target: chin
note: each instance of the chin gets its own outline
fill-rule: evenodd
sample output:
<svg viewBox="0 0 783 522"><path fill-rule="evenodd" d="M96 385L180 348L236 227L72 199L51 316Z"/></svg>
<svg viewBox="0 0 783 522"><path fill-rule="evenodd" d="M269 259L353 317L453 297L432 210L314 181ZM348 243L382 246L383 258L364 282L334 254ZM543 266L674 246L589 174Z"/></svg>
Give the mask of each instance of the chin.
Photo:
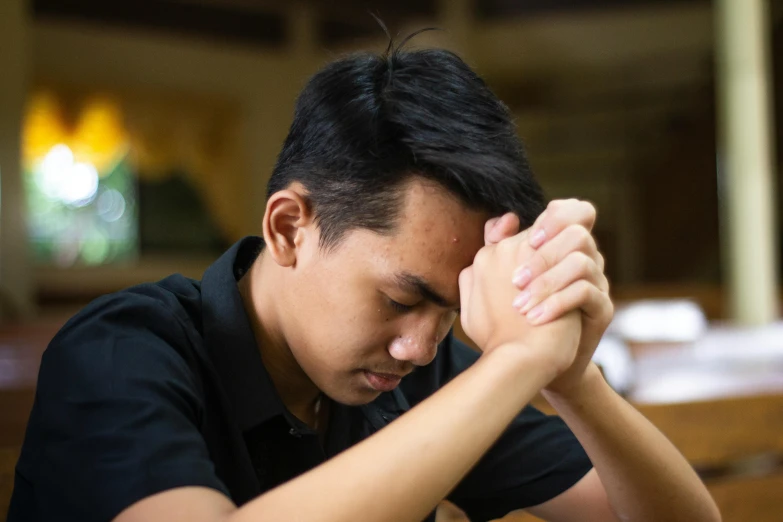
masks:
<svg viewBox="0 0 783 522"><path fill-rule="evenodd" d="M382 392L368 388L362 388L352 387L350 388L344 388L337 390L323 390L328 397L338 403L349 406L361 406L369 403L375 400Z"/></svg>

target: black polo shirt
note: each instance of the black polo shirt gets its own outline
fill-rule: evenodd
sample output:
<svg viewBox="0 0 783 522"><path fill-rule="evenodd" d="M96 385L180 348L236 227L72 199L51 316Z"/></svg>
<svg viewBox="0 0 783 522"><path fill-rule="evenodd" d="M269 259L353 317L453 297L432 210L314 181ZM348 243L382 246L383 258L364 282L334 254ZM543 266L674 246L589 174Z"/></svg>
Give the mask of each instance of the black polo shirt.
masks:
<svg viewBox="0 0 783 522"><path fill-rule="evenodd" d="M439 348L435 361L406 377L396 391L380 395L373 403L358 408L333 404L328 431L323 441L285 409L263 364L236 284L263 247L260 238L247 238L237 243L209 268L200 282L176 274L154 284L141 285L97 299L74 317L56 335L43 355L35 400L16 473L8 521L108 521L136 501L165 490L183 486L205 486L220 491L239 505L314 467L380 429L439 388L477 359L477 354L450 334ZM498 518L511 511L544 502L574 485L592 466L577 440L562 421L527 406L490 451L449 497L476 521Z"/></svg>

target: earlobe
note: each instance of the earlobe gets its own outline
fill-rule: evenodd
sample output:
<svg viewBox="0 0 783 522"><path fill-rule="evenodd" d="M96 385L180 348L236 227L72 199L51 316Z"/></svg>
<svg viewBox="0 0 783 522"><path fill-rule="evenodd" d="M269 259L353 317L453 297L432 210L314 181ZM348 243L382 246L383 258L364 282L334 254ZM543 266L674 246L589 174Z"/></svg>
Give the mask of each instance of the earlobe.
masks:
<svg viewBox="0 0 783 522"><path fill-rule="evenodd" d="M286 267L292 267L296 265L297 250L301 243L306 226L311 224L311 213L309 203L304 196L295 190L287 189L273 194L268 200L263 221L263 233L267 251L278 265Z"/></svg>

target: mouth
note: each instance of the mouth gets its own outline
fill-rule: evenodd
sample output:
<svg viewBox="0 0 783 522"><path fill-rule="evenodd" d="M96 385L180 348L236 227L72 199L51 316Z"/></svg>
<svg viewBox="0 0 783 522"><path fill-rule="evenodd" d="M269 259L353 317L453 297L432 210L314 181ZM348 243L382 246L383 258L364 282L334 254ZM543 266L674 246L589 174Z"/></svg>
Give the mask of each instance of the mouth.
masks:
<svg viewBox="0 0 783 522"><path fill-rule="evenodd" d="M401 381L404 375L380 373L371 372L364 369L363 373L369 385L374 389L381 392L387 392L391 391L397 387Z"/></svg>

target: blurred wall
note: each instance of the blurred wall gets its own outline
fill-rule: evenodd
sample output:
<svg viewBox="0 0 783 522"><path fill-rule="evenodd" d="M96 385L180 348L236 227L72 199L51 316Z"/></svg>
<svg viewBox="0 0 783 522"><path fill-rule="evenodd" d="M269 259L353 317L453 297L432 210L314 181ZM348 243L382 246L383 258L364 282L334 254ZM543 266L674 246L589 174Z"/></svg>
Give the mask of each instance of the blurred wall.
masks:
<svg viewBox="0 0 783 522"><path fill-rule="evenodd" d="M23 217L25 212L20 169L20 129L23 106L27 91L29 27L25 0L4 0L0 5L0 73L2 77L0 84L0 317L11 314L27 315L33 312L32 285L26 252L27 234Z"/></svg>
<svg viewBox="0 0 783 522"><path fill-rule="evenodd" d="M436 20L412 20L400 33L435 24L447 31L420 34L413 46L440 45L459 51L483 76L513 111L536 172L549 197L578 197L593 200L600 210L598 239L610 262L607 268L615 285L628 286L644 282L709 285L720 284L714 130L714 80L712 66L712 11L709 3L663 4L656 7L546 14L528 18L475 19L463 0L442 3ZM124 90L132 89L213 96L237 103L242 114L243 163L247 165L246 192L253 203L243 233L258 233L263 212L264 188L290 121L295 96L317 67L342 52L359 48L381 51L385 46L384 37L371 38L323 48L313 40L313 13L300 5L289 17L293 36L283 48L246 47L135 30L99 27L94 25L37 20L30 26L31 68L34 83ZM159 270L142 274L145 279L170 271L165 264ZM48 282L62 277L54 273Z"/></svg>
<svg viewBox="0 0 783 522"><path fill-rule="evenodd" d="M560 116L574 116L576 126L591 115L567 115L536 108L514 107L520 98L507 100L503 86L521 87L533 83L546 84L550 105L575 98L657 89L699 80L703 72L704 50L711 46L710 9L698 5L612 12L562 14L501 22L469 21L462 32L428 33L416 39L419 45L443 45L460 50L520 114L520 131L535 158L538 138L550 135ZM381 37L334 49L318 49L300 37L281 50L248 49L140 32L36 20L30 31L33 80L101 88L156 90L205 94L238 100L244 110L246 152L254 194L260 195L290 121L294 99L309 75L334 54L358 47L380 50L385 46ZM540 169L552 171L541 176L559 193L567 193L569 187L555 188L571 182L549 169L544 154L539 152ZM440 25L460 23L445 12ZM596 121L598 129L613 123ZM291 24L297 24L302 14L295 14ZM586 182L576 179L583 189ZM421 27L425 20L411 26Z"/></svg>
<svg viewBox="0 0 783 522"><path fill-rule="evenodd" d="M289 124L295 97L313 67L310 57L299 56L290 52L249 50L136 32L98 28L76 24L36 22L31 30L33 78L35 82L58 85L83 86L91 90L139 91L204 95L238 103L242 114L242 134L244 163L249 166L246 178L251 197L258 200L255 214L248 217L246 233L257 231L260 224L264 187Z"/></svg>

